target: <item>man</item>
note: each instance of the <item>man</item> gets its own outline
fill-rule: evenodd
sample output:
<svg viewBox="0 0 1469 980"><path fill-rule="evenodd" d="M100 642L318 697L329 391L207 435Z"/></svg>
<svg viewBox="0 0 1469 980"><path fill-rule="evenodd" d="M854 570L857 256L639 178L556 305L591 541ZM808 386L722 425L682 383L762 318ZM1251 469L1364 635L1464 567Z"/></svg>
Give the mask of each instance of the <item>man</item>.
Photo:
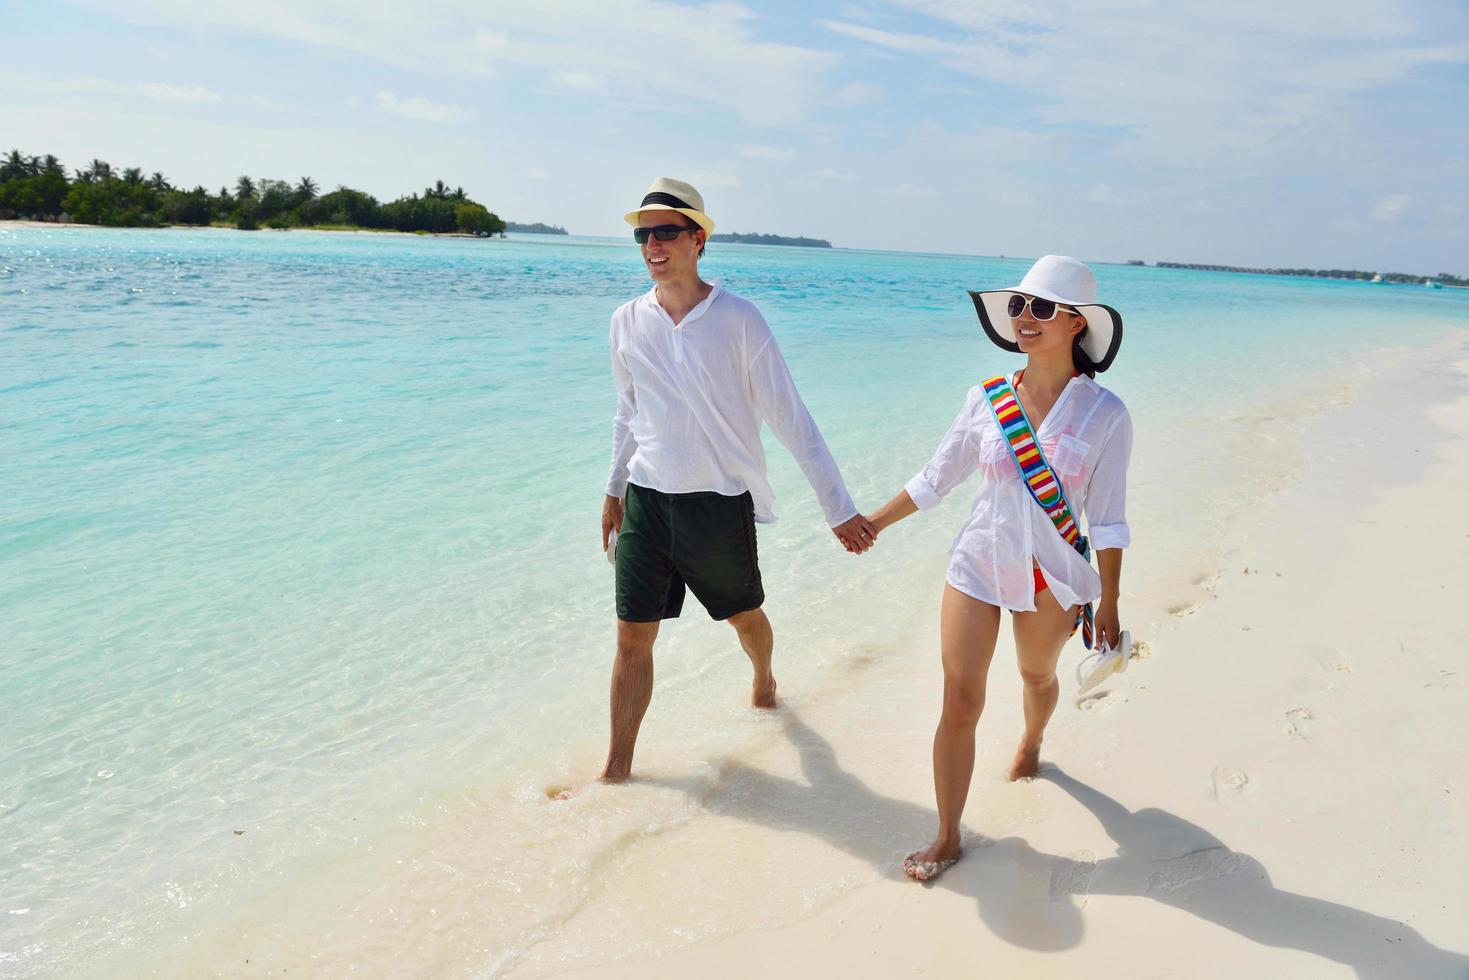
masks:
<svg viewBox="0 0 1469 980"><path fill-rule="evenodd" d="M653 693L652 651L661 620L679 616L687 585L714 619L730 622L754 668L752 702L755 707L774 707L776 686L771 667L773 633L762 607L764 597L757 559L754 523L775 520L759 431L763 421L794 456L816 493L832 532L848 551L859 554L870 547L877 533L854 505L821 434L799 396L769 327L754 304L700 278L698 262L714 225L697 190L683 181L658 177L638 207L626 214L655 287L613 313L610 332L612 369L620 400L613 427L613 456L601 523L604 550L615 540L617 643L611 690L611 743L602 781L619 782L628 778L639 727Z"/></svg>

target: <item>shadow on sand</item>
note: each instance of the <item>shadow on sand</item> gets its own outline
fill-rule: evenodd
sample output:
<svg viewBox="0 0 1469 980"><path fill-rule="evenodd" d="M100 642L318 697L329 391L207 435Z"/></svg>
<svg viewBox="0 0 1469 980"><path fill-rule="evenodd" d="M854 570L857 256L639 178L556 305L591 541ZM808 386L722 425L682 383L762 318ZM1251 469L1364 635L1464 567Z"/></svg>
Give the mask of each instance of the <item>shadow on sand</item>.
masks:
<svg viewBox="0 0 1469 980"><path fill-rule="evenodd" d="M1304 951L1347 965L1361 977L1469 978L1469 958L1438 948L1403 923L1334 903L1277 889L1258 860L1229 848L1206 830L1171 813L1153 808L1131 811L1109 797L1049 765L1041 773L1093 814L1117 846L1117 856L1098 861L1039 853L1018 837L991 840L966 836L966 857L934 885L975 899L980 920L999 938L1016 946L1041 952L1076 947L1085 932L1080 899L1090 894L1147 897L1198 916L1260 944ZM930 838L936 821L932 809L878 795L839 766L832 746L789 708L782 708L784 731L800 756L804 781L785 779L739 763L726 764L715 779L649 780L699 796L707 810L758 824L818 836L891 876L900 876L898 857Z"/></svg>

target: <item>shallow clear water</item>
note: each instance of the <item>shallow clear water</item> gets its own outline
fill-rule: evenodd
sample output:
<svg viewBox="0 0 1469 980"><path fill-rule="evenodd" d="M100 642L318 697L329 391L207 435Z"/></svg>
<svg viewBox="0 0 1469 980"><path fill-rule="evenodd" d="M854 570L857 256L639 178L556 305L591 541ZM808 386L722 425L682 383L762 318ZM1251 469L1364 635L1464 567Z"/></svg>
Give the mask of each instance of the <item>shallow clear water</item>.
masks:
<svg viewBox="0 0 1469 980"><path fill-rule="evenodd" d="M499 241L359 235L0 228L0 963L53 972L166 928L180 912L395 824L424 794L501 779L537 782L575 746L601 743L611 618L611 580L597 534L614 404L605 334L611 309L647 286L632 242L526 236ZM710 251L705 273L761 304L862 508L876 507L925 461L973 382L1018 362L985 342L963 288L1013 283L1028 261L722 245ZM1418 344L1469 326L1469 292L1099 265L1102 297L1127 317L1122 357L1104 380L1127 400L1137 421L1141 500L1165 498L1170 458L1195 446L1198 419L1233 413L1381 346ZM821 657L827 604L872 588L885 572L877 557L854 566L830 539L798 470L772 440L772 475L781 522L760 531L766 582L791 647ZM704 653L729 646L691 603L660 662L660 698L675 703L710 682ZM908 553L943 548L953 517L909 538Z"/></svg>

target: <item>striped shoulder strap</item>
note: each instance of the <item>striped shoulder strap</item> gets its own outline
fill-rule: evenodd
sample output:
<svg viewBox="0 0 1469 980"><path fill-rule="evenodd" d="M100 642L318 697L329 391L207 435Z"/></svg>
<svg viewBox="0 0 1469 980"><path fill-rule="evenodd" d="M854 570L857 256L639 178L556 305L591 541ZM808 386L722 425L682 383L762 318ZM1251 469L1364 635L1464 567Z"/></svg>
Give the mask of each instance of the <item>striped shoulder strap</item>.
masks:
<svg viewBox="0 0 1469 980"><path fill-rule="evenodd" d="M1084 557L1089 559L1089 544L1080 532L1065 496L1061 483L1047 461L1009 380L1004 376L996 376L981 382L991 409L1030 494L1045 512L1063 539ZM1078 616L1078 625L1083 626L1083 638L1088 649L1093 645L1091 605L1087 604Z"/></svg>

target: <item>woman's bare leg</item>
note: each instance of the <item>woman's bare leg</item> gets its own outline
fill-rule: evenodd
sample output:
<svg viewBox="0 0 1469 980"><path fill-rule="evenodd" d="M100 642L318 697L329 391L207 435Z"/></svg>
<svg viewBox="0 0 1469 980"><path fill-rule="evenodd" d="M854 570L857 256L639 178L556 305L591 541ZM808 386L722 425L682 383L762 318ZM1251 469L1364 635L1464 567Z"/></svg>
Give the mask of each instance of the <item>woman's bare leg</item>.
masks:
<svg viewBox="0 0 1469 980"><path fill-rule="evenodd" d="M966 595L945 584L941 616L941 652L944 675L944 693L942 711L933 744L934 779L939 819L939 833L930 846L914 856L920 862L941 862L958 856L960 845L960 823L972 775L975 755L975 731L984 706L987 673L994 653L1000 619L999 608Z"/></svg>
<svg viewBox="0 0 1469 980"><path fill-rule="evenodd" d="M1040 764L1040 750L1045 728L1055 709L1059 696L1056 666L1065 643L1070 636L1078 607L1062 609L1050 589L1036 594L1035 612L1013 613L1013 628L1021 677L1024 685L1023 697L1025 729L1009 774L1011 780L1035 776Z"/></svg>

